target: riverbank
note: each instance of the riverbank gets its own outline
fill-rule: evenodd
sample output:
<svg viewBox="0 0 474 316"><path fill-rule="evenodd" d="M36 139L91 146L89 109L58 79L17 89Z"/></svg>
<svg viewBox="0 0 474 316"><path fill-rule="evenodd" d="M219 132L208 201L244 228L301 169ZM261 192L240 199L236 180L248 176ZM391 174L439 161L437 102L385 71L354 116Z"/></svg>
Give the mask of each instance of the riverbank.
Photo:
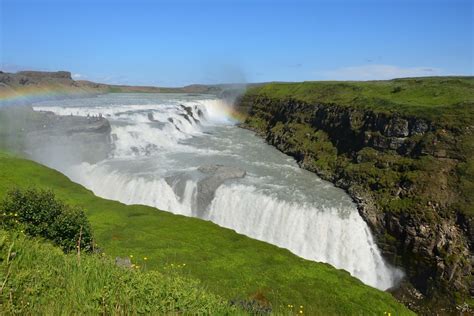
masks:
<svg viewBox="0 0 474 316"><path fill-rule="evenodd" d="M403 315L411 313L388 294L365 285L345 271L336 269L329 265L302 259L288 251L263 242L257 241L203 220L176 215L150 207L124 204L99 198L83 187L74 183L58 172L23 158L9 154L0 154L0 199L10 189L16 187L25 188L30 187L52 189L58 197L70 204L84 208L92 226L98 246L111 258L133 256L143 265L141 258L147 257L146 269L165 273L171 268L183 277L197 280L210 293L218 295L223 299L251 310L255 308L276 313L288 313L299 312L299 306L303 306L303 312L311 315L326 314L382 314L387 311ZM52 137L56 128L78 140L83 138L94 148L95 138L105 139L110 136L110 127L104 119L94 118L90 123L83 117L68 116L60 119L48 112L33 112L30 107L1 109L0 112L0 136L3 140L0 144L12 146L20 153L31 146L22 146L26 134L48 135ZM8 112L13 109L15 114Z"/></svg>
<svg viewBox="0 0 474 316"><path fill-rule="evenodd" d="M345 189L358 204L360 214L370 226L383 253L391 263L405 268L408 281L395 294L402 301L421 312L457 312L472 302L472 261L473 159L474 78L442 77L369 82L310 82L290 84L277 83L252 88L238 101L237 108L248 116L242 127L252 129L281 151L294 157L302 167L311 171Z"/></svg>
<svg viewBox="0 0 474 316"><path fill-rule="evenodd" d="M382 314L389 311L393 314L402 315L411 314L390 295L365 285L342 270L337 270L327 264L317 263L299 258L288 251L263 242L257 241L203 220L176 215L149 207L136 205L128 206L118 202L98 198L81 186L72 182L60 173L28 160L6 154L0 154L0 199L12 187L31 187L52 189L58 197L70 204L84 208L92 226L98 246L111 258L120 257L148 258L146 265L147 269L165 273L171 267L175 267L178 274L199 280L205 288L227 300L237 302L247 302L256 301L260 305L270 307L274 313L293 313L287 305L303 306L304 313L309 315L350 314Z"/></svg>

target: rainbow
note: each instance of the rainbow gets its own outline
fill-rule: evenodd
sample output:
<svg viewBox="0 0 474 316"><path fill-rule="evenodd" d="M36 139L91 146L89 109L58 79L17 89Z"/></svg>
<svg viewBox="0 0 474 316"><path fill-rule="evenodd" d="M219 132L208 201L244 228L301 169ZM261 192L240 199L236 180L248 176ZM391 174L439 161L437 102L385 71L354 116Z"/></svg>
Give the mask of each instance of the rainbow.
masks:
<svg viewBox="0 0 474 316"><path fill-rule="evenodd" d="M64 99L73 97L83 97L103 93L103 91L81 87L47 84L49 85L38 85L24 86L16 88L12 88L7 86L0 86L0 107L4 106L23 105L30 105L37 102L58 99ZM234 106L225 102L216 102L212 105L217 108L217 110L236 122L241 122L245 121L245 114L236 110Z"/></svg>
<svg viewBox="0 0 474 316"><path fill-rule="evenodd" d="M204 101L207 110L210 116L217 120L232 121L235 123L237 123L245 121L245 115L241 112L237 110L233 104L224 100L220 99L216 99L212 98L214 99L209 99Z"/></svg>
<svg viewBox="0 0 474 316"><path fill-rule="evenodd" d="M0 87L0 106L17 105L26 105L45 100L71 97L87 95L91 93L91 91L86 90L76 87L69 87L62 85L48 85L46 86L32 85L30 86L20 87L14 89L10 87Z"/></svg>
<svg viewBox="0 0 474 316"><path fill-rule="evenodd" d="M228 110L228 113L230 117L238 122L243 123L246 119L247 115L234 109L235 108L232 108Z"/></svg>

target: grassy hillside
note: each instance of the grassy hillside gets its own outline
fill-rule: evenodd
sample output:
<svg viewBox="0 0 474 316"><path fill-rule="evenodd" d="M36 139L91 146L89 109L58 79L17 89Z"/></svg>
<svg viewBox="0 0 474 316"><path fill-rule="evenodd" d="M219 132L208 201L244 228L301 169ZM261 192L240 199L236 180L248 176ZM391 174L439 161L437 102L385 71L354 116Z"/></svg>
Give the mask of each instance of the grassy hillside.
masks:
<svg viewBox="0 0 474 316"><path fill-rule="evenodd" d="M15 314L67 315L80 314L127 314L141 313L164 314L168 313L201 314L243 314L225 300L209 293L198 281L180 275L168 270L166 274L155 271L145 271L147 266L140 268L119 268L109 256L82 254L79 259L75 254L66 255L58 248L41 240L28 238L24 234L4 231L0 230L0 277L2 284L0 295L0 307L2 313Z"/></svg>
<svg viewBox="0 0 474 316"><path fill-rule="evenodd" d="M34 186L53 189L60 198L71 204L85 208L99 245L107 256L133 256L134 263L164 274L171 269L178 275L200 280L210 293L217 293L226 300L245 300L254 299L264 304L271 304L274 311L286 314L298 313L301 305L303 313L313 315L344 314L364 314L383 315L386 311L396 315L410 314L409 310L394 300L391 295L366 286L345 271L337 270L326 264L316 263L299 258L288 251L262 242L256 241L206 221L175 215L149 207L136 205L130 206L96 197L91 192L72 182L60 173L30 161L0 153L0 198L13 186L25 187Z"/></svg>
<svg viewBox="0 0 474 316"><path fill-rule="evenodd" d="M469 124L474 121L474 114L472 110L474 106L474 77L431 77L426 78L407 78L382 81L353 82L335 81L306 82L296 83L273 83L260 86L249 89L248 95L262 95L277 99L292 98L310 103L320 103L344 105L359 108L370 109L381 112L399 112L405 115L413 115L433 120L443 125L459 126Z"/></svg>

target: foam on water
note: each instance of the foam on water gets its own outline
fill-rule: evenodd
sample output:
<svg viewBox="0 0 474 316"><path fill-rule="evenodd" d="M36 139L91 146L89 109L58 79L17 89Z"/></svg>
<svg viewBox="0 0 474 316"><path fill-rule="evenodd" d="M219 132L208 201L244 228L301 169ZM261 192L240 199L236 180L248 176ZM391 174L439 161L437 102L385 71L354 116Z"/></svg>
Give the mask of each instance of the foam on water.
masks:
<svg viewBox="0 0 474 316"><path fill-rule="evenodd" d="M127 204L145 204L183 215L203 218L251 237L283 247L304 258L329 263L338 268L345 269L365 283L381 289L386 289L394 285L401 278L401 272L385 263L367 225L360 216L355 206L345 193L310 173L298 168L295 162L268 145L249 132L235 127L219 100L207 97L188 97L181 95L168 96L110 95L101 98L82 100L71 100L59 107L57 101L39 104L34 109L52 111L61 115L79 114L84 116L101 114L109 118L112 126L114 149L109 158L97 164L84 163L61 170L73 180L84 185L99 196L120 201ZM224 174L210 176L199 171L202 165L221 165L245 170L248 174L243 178L230 178L226 180ZM218 181L216 190L209 192L214 178ZM211 185L203 188L204 179ZM207 194L203 202L203 191Z"/></svg>

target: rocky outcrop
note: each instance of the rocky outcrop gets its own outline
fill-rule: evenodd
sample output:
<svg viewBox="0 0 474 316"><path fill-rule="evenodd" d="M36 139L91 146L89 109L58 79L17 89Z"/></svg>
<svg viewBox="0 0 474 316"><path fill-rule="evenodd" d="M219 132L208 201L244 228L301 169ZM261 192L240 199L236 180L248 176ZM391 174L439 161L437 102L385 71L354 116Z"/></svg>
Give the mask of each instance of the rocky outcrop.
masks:
<svg viewBox="0 0 474 316"><path fill-rule="evenodd" d="M74 86L75 82L72 78L71 73L66 71L51 72L35 71L21 71L13 74L11 73L0 73L0 83L6 84L13 87L32 85L62 84L63 85Z"/></svg>
<svg viewBox="0 0 474 316"><path fill-rule="evenodd" d="M394 294L412 308L422 313L457 313L456 304L474 294L473 278L472 217L458 208L459 202L464 198L457 188L458 177L457 169L466 159L460 147L464 140L472 136L472 130L448 129L438 124L419 117L332 104L312 104L298 100L270 98L262 95L246 95L238 101L237 107L247 112L247 120L242 126L255 131L280 150L294 157L302 167L316 173L346 190L358 204L360 214L370 226L385 257L392 263L405 269L407 280L399 289L393 289Z"/></svg>
<svg viewBox="0 0 474 316"><path fill-rule="evenodd" d="M222 185L225 181L233 179L242 178L246 175L246 171L236 167L219 165L212 165L208 166L202 166L197 169L206 176L198 182L197 189L197 211L201 213L200 216L205 211L213 199L216 191L220 185Z"/></svg>

